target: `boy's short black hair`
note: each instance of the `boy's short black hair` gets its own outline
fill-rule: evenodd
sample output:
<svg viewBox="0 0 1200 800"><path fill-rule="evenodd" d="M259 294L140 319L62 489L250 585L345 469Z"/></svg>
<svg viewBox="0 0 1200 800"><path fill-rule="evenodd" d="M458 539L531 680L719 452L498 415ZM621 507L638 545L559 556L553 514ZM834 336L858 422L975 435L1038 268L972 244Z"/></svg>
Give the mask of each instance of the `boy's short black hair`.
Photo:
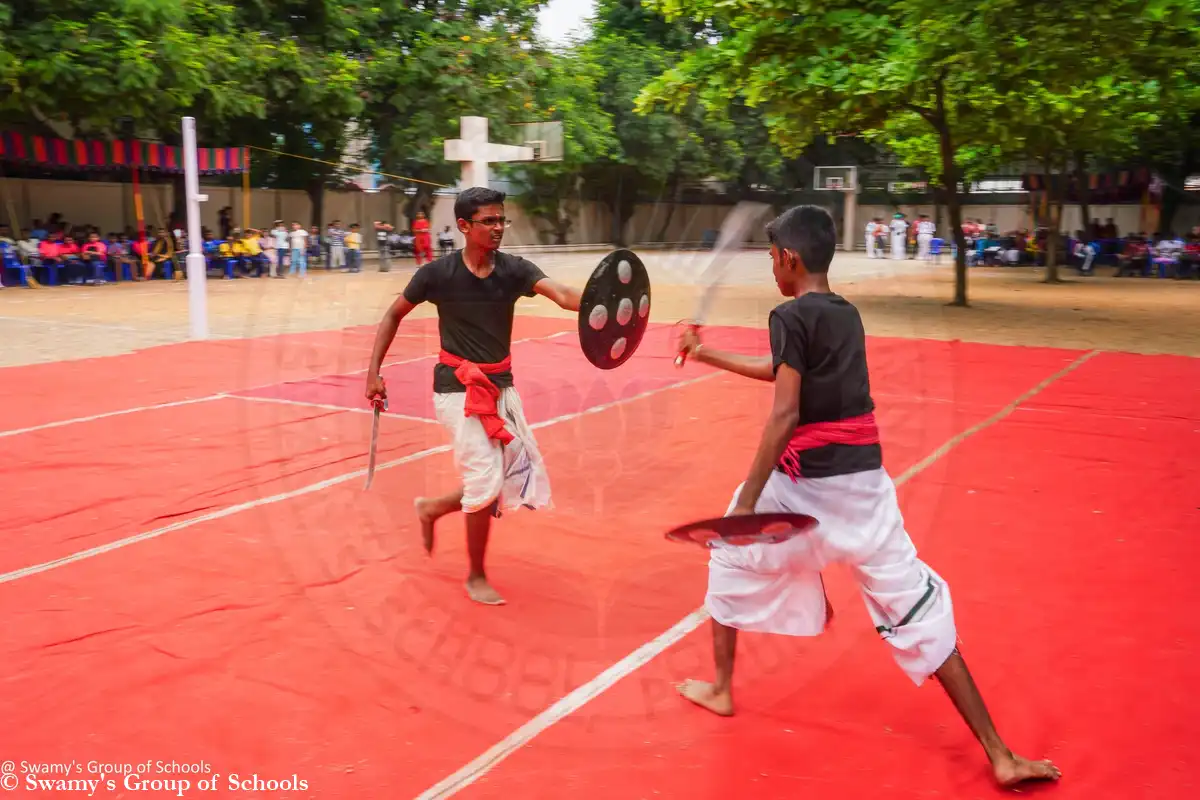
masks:
<svg viewBox="0 0 1200 800"><path fill-rule="evenodd" d="M792 251L799 255L806 270L811 273L828 273L836 248L837 236L835 223L827 210L823 207L811 205L801 205L786 211L766 226L769 242L781 248Z"/></svg>
<svg viewBox="0 0 1200 800"><path fill-rule="evenodd" d="M480 187L472 187L458 194L455 203L454 211L456 219L471 220L480 208L488 205L503 204L506 199L506 193L488 188Z"/></svg>

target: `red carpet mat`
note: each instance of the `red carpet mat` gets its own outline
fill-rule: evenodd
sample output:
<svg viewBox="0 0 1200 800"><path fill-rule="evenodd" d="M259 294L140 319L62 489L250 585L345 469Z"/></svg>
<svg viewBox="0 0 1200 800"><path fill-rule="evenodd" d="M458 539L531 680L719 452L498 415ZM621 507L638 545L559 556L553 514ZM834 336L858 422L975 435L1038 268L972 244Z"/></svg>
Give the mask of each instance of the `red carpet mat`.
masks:
<svg viewBox="0 0 1200 800"><path fill-rule="evenodd" d="M579 371L566 337L521 346L532 416L558 420L537 433L551 470L557 508L545 513L508 515L496 524L489 569L510 606L482 609L463 600L465 557L460 519L447 520L432 561L419 548L411 500L453 485L452 462L436 425L387 419L380 460L414 459L381 472L367 494L359 481L319 485L365 466L368 415L232 397L0 438L16 465L2 464L6 571L201 514L252 504L229 515L0 585L8 627L0 652L1 755L19 761L205 759L218 771L307 779L312 797L415 797L701 605L705 580L704 553L662 541L663 530L683 520L720 513L746 472L772 387L721 375L678 387L706 372L671 368L671 330L660 328L622 374ZM1194 362L1101 355L1063 378L1003 422L970 438L902 489L903 507L921 552L951 581L967 657L1007 739L1023 753L1054 756L1068 772L1061 796L1174 798L1192 795L1184 743L1196 739L1187 691L1196 678L1189 649L1197 631L1187 611L1200 597L1182 573L1195 559L1196 502L1180 472L1195 451ZM739 717L722 721L682 704L671 683L711 672L707 630L702 628L546 732L463 793L468 796L564 797L993 797L980 752L935 684L916 690L893 665L844 573L834 571L829 592L840 615L833 633L814 642L744 636L738 675ZM1079 352L871 339L872 376L889 468L897 475L1079 358ZM130 355L112 395L140 406L150 402L130 385L161 368L153 400L282 384L278 399L297 400L333 375L365 367L371 331L262 343L208 343L194 370L170 371L167 352L192 365L187 345ZM54 394L42 410L19 410L6 429L67 418ZM765 343L760 333L714 329L710 342L755 352ZM388 360L432 355L437 345L413 327ZM571 329L560 320L520 319L518 339ZM8 371L45 389L70 383L49 371ZM93 379L119 358L70 365ZM355 407L351 380L330 405ZM412 398L428 392L414 368Z"/></svg>
<svg viewBox="0 0 1200 800"><path fill-rule="evenodd" d="M1188 798L1197 792L1191 745L1200 735L1192 687L1200 678L1193 645L1200 637L1200 594L1188 568L1200 558L1200 516L1193 481L1181 467L1196 452L1197 424L1177 419L1120 419L1107 410L1167 409L1162 392L1182 398L1199 390L1190 362L1101 356L1052 385L1033 406L970 438L945 458L949 468L925 472L901 491L908 524L926 559L950 581L965 655L1003 736L1018 753L1056 759L1066 778L1046 796L1070 798ZM831 600L841 613L831 634L813 641L743 636L736 681L739 716L726 721L693 708L672 693L671 681L712 675L706 626L572 716L554 726L459 796L468 797L654 796L703 798L816 796L900 798L1005 796L992 786L983 754L935 682L916 690L899 671L871 629L855 590L840 571L829 579ZM1070 415L1045 414L1045 410L1075 406ZM918 494L937 497L936 502L913 505Z"/></svg>

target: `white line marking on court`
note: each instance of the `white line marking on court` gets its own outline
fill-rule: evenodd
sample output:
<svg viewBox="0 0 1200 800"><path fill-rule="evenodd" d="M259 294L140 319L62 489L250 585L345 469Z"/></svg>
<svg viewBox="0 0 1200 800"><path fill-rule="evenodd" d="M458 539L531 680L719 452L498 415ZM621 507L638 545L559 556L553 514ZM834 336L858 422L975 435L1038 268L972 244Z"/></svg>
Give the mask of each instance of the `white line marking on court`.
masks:
<svg viewBox="0 0 1200 800"><path fill-rule="evenodd" d="M650 642L646 643L588 683L581 686L562 698L474 760L464 770L470 770L470 780L455 780L459 772L418 796L415 800L431 800L450 796L466 786L508 756L515 749L523 746L547 728L568 716L624 677L648 663L666 648L681 640L706 620L708 615L702 611L695 611Z"/></svg>
<svg viewBox="0 0 1200 800"><path fill-rule="evenodd" d="M373 409L342 406L331 404L317 403L279 398L231 394L225 396L231 399L237 399L252 402L282 404L287 405L361 414L373 414ZM437 424L437 420L387 412L380 415L385 418L395 419L432 424Z"/></svg>
<svg viewBox="0 0 1200 800"><path fill-rule="evenodd" d="M223 399L224 395L219 394L203 397L136 407L42 424L25 428L0 431L0 438L66 426L78 423L89 422L103 419L146 411L176 407Z"/></svg>
<svg viewBox="0 0 1200 800"><path fill-rule="evenodd" d="M189 518L155 529L121 539L50 561L0 574L0 584L6 583L81 561L134 544L210 521L221 519L248 510L296 498L365 477L368 469L363 468L293 490L246 502ZM633 396L550 419L529 426L539 429L637 401L673 389L686 387L717 376L719 372L712 372L695 378L659 387ZM377 472L406 464L434 455L452 451L451 445L441 445L376 465Z"/></svg>
<svg viewBox="0 0 1200 800"><path fill-rule="evenodd" d="M437 800L450 797L473 783L542 732L571 714L638 669L701 625L709 616L702 606L688 615L675 625L550 706L468 764L419 795L415 800ZM1100 352L1093 349L1040 383L982 422L953 437L927 457L894 480L897 487L907 482L941 458L962 441L1009 416L1018 406L1077 368Z"/></svg>
<svg viewBox="0 0 1200 800"><path fill-rule="evenodd" d="M141 406L36 425L19 429L0 431L0 438L12 436L129 414L235 397L231 394L223 392L196 398ZM241 392L248 392L271 387L286 383L302 383L325 377L341 377L364 374L369 367L350 372L336 373L325 373L292 381L277 381L234 391ZM384 363L380 369L384 369L423 361L438 357L435 353ZM513 345L549 340L572 333L574 331L565 331L539 337L530 337L514 341ZM247 399L239 395L237 399Z"/></svg>

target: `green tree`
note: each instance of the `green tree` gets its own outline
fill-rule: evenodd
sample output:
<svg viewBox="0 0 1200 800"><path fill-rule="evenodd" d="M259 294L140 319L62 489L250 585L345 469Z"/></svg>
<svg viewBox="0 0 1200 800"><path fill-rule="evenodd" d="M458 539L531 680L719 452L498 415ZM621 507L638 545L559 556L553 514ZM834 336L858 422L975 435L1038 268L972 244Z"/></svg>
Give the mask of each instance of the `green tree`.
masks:
<svg viewBox="0 0 1200 800"><path fill-rule="evenodd" d="M518 202L528 213L545 224L556 244L566 244L575 221L574 208L566 201L583 199L582 187L583 171L587 166L611 156L619 146L610 116L600 105L599 91L602 75L596 65L588 60L588 51L580 48L560 52L544 53L539 56L534 91L534 106L549 120L560 120L563 125L563 157L561 162L512 165L505 170L519 187Z"/></svg>
<svg viewBox="0 0 1200 800"><path fill-rule="evenodd" d="M371 155L383 171L441 185L454 185L459 178L461 167L444 159L444 140L458 137L461 115L488 116L494 135L501 135L510 123L536 120L534 93L536 70L532 41L539 1L533 0L465 0L424 5L392 0L379 6L372 26L376 33L374 54L366 61L364 119L371 133ZM418 209L428 211L435 186L420 182L406 212L410 220Z"/></svg>
<svg viewBox="0 0 1200 800"><path fill-rule="evenodd" d="M957 249L954 304L967 306L967 278L958 186L968 169L978 165L964 161L964 155L986 150L975 133L980 119L986 119L999 100L991 90L1004 68L998 58L982 52L994 39L976 0L838 0L646 0L670 19L712 20L722 35L710 46L693 51L682 63L659 76L639 97L639 111L648 112L657 107L678 108L685 99L698 95L711 108L725 108L735 97L762 111L772 137L787 157L798 155L820 134L855 134L890 145L908 165L924 167L940 186L940 199L946 204Z"/></svg>
<svg viewBox="0 0 1200 800"><path fill-rule="evenodd" d="M1179 208L1188 198L1184 188L1187 177L1200 173L1200 103L1194 102L1176 109L1173 114L1143 138L1139 151L1137 164L1150 168L1160 175L1164 183L1160 227L1164 231L1173 230L1175 216ZM1200 82L1193 82L1193 86L1200 86Z"/></svg>
<svg viewBox="0 0 1200 800"><path fill-rule="evenodd" d="M216 0L65 0L55 4L10 0L0 13L9 17L4 29L5 93L0 96L0 120L32 126L46 134L66 137L115 135L131 126L140 135L152 138L179 131L179 116L200 108L211 122L261 114L262 98L257 91L255 42L238 24L237 5Z"/></svg>
<svg viewBox="0 0 1200 800"><path fill-rule="evenodd" d="M672 109L637 113L636 100L645 85L704 44L712 29L703 21L667 20L640 0L599 0L590 38L581 46L601 77L599 99L601 109L611 117L619 146L609 155L582 170L588 191L607 205L613 220L613 243L626 244L627 224L639 202L651 199L681 200L684 189L709 179L734 180L743 172L747 161L746 128L754 123L751 114L733 115L722 109L715 112L698 102L682 102ZM660 238L671 221L670 214L661 223ZM670 208L672 214L679 202L673 202Z"/></svg>
<svg viewBox="0 0 1200 800"><path fill-rule="evenodd" d="M322 224L324 190L340 182L351 169L341 167L355 135L364 105L362 97L363 62L371 56L374 47L372 11L349 2L306 2L298 5L286 0L260 0L238 6L239 24L243 30L259 32L251 66L262 101L260 113L241 116L224 125L224 135L258 149L251 151L252 181L257 185L304 190L310 197L313 225Z"/></svg>

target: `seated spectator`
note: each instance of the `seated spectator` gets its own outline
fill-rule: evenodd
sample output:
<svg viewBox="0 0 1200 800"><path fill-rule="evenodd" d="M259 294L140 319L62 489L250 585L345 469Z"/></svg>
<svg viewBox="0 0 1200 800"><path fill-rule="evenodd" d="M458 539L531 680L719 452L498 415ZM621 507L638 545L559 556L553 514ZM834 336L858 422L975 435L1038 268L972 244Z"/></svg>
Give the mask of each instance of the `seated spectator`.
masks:
<svg viewBox="0 0 1200 800"><path fill-rule="evenodd" d="M1178 275L1180 260L1186 244L1172 232L1168 232L1159 238L1158 242L1153 247L1153 260L1160 278L1173 277Z"/></svg>
<svg viewBox="0 0 1200 800"><path fill-rule="evenodd" d="M34 266L34 260L38 258L39 241L33 237L30 229L24 229L18 242L18 255L23 264L30 266Z"/></svg>
<svg viewBox="0 0 1200 800"><path fill-rule="evenodd" d="M1194 228L1185 241L1183 251L1180 255L1177 277L1182 278L1200 277L1200 233Z"/></svg>
<svg viewBox="0 0 1200 800"><path fill-rule="evenodd" d="M1094 262L1097 253L1095 245L1087 240L1085 231L1077 230L1075 234L1072 253L1072 262L1082 276L1092 274Z"/></svg>
<svg viewBox="0 0 1200 800"><path fill-rule="evenodd" d="M150 257L151 267L150 274L146 276L151 278L157 271L165 280L168 268L174 266L175 253L174 238L171 232L165 228L161 228L154 231L154 240L150 250ZM182 280L183 276L180 270L173 270L173 280Z"/></svg>
<svg viewBox="0 0 1200 800"><path fill-rule="evenodd" d="M1117 277L1123 277L1129 275L1143 275L1147 272L1149 253L1149 249L1147 244L1140 234L1126 238L1123 248L1118 254L1118 266Z"/></svg>
<svg viewBox="0 0 1200 800"><path fill-rule="evenodd" d="M266 258L260 245L261 232L256 229L246 229L234 244L234 253L241 261L243 274L248 277L253 267L255 277L263 277L266 265Z"/></svg>
<svg viewBox="0 0 1200 800"><path fill-rule="evenodd" d="M108 247L101 239L99 233L93 230L89 235L80 249L80 257L86 267L91 267L91 277L85 277L85 283L99 285L106 285L105 270L108 260Z"/></svg>
<svg viewBox="0 0 1200 800"><path fill-rule="evenodd" d="M131 243L126 235L122 233L113 237L109 247L109 259L118 282L123 279L125 269L128 268L132 280L139 281L143 279L137 267L137 262L133 254Z"/></svg>
<svg viewBox="0 0 1200 800"><path fill-rule="evenodd" d="M44 267L48 275L56 272L61 273L65 265L64 256L61 251L62 245L60 234L56 234L54 238L48 238L40 240L38 251L40 266Z"/></svg>

